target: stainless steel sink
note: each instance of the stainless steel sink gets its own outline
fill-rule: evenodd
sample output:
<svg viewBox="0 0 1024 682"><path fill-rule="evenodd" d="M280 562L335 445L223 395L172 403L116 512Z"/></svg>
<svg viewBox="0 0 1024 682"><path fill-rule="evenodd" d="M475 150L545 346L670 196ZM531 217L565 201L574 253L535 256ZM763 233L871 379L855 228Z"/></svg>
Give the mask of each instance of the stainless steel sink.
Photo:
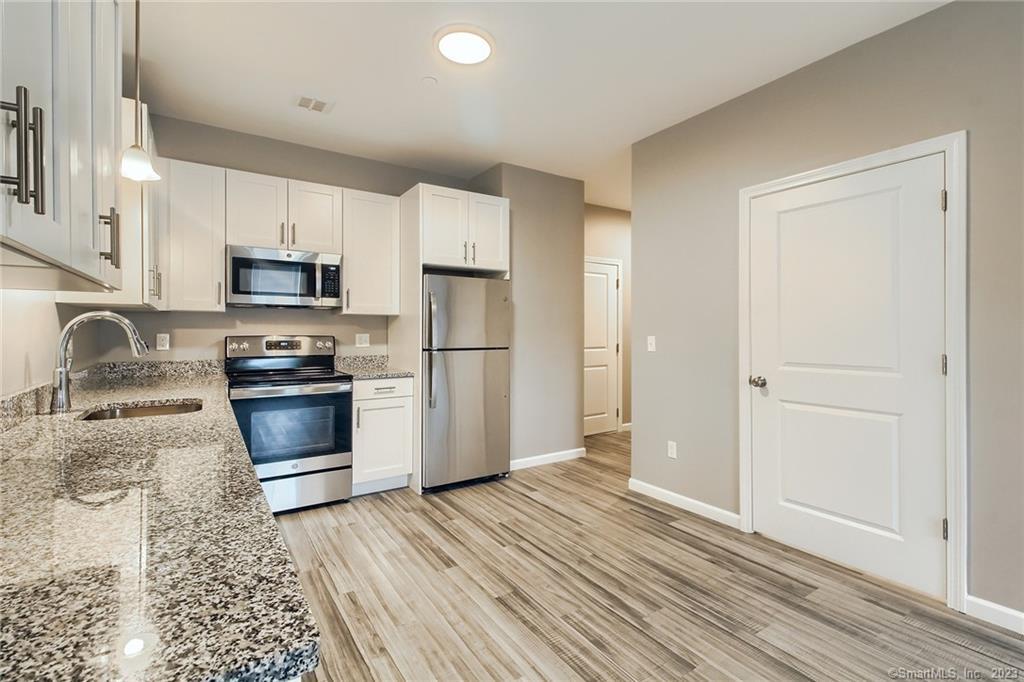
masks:
<svg viewBox="0 0 1024 682"><path fill-rule="evenodd" d="M163 416L196 412L202 409L202 400L195 400L186 402L166 404L155 404L132 406L114 406L88 411L81 416L80 420L100 420L134 418L153 416Z"/></svg>

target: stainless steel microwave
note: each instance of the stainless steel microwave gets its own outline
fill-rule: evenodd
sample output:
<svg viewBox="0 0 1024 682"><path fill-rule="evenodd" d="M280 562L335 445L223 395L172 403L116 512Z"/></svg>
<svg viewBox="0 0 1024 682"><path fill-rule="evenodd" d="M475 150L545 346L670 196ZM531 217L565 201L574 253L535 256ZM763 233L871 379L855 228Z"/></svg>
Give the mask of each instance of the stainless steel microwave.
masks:
<svg viewBox="0 0 1024 682"><path fill-rule="evenodd" d="M228 282L226 304L234 306L273 306L333 308L342 306L341 255L232 245L227 248L227 276Z"/></svg>

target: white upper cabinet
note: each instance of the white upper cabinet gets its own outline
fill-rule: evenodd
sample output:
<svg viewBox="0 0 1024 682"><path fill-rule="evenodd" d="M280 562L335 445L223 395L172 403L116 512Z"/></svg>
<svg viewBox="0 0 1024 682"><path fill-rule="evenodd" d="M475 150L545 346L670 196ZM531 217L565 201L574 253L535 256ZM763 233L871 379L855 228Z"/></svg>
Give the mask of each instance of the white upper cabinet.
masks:
<svg viewBox="0 0 1024 682"><path fill-rule="evenodd" d="M207 311L224 311L225 290L225 169L174 160L166 162L162 193L167 204L167 230L169 245L169 280L167 284L170 310Z"/></svg>
<svg viewBox="0 0 1024 682"><path fill-rule="evenodd" d="M344 314L399 315L400 218L398 197L346 189L343 192L344 217L343 258Z"/></svg>
<svg viewBox="0 0 1024 682"><path fill-rule="evenodd" d="M126 251L124 241L132 229L125 225L121 193L140 184L120 178L120 156L122 151L134 142L134 105L121 97L121 46L119 6L114 0L94 0L94 75L92 104L93 118L93 182L95 194L94 220L97 247L102 254L99 260L102 279L120 289L124 288ZM115 206L120 224L111 225L108 217ZM144 132L148 130L148 118L143 104L142 128ZM111 250L113 238L119 238L119 251Z"/></svg>
<svg viewBox="0 0 1024 682"><path fill-rule="evenodd" d="M71 102L54 99L65 79L69 46L69 4L54 2L21 2L14 0L3 0L0 42L2 73L0 77L0 97L7 104L17 104L19 87L27 98L29 108L20 117L16 111L3 111L0 120L3 128L4 156L3 175L20 177L23 187L34 196L24 204L8 191L15 186L5 185L3 189L4 236L41 255L61 263L69 264L70 246L68 215L68 195L66 185L57 180L67 172L67 108ZM40 123L40 130L34 130L34 121ZM11 125L17 120L17 129Z"/></svg>
<svg viewBox="0 0 1024 682"><path fill-rule="evenodd" d="M469 193L470 264L477 268L496 271L508 271L510 239L509 228L509 202L508 198Z"/></svg>
<svg viewBox="0 0 1024 682"><path fill-rule="evenodd" d="M288 249L336 254L342 252L342 227L343 193L341 188L294 180L288 180Z"/></svg>
<svg viewBox="0 0 1024 682"><path fill-rule="evenodd" d="M504 198L427 185L420 185L422 225L423 265L475 270L504 271L509 270L509 201Z"/></svg>
<svg viewBox="0 0 1024 682"><path fill-rule="evenodd" d="M423 264L444 267L464 267L468 266L469 250L469 209L468 192L429 185L421 185L422 236Z"/></svg>
<svg viewBox="0 0 1024 682"><path fill-rule="evenodd" d="M74 268L95 278L101 277L100 232L94 193L94 133L103 121L97 120L94 127L94 102L101 94L93 89L94 61L97 56L93 49L93 6L86 2L69 3L67 10L69 28L66 38L70 53L78 57L68 60L68 108L76 114L68 118L68 220L70 239L69 263ZM105 212L107 208L99 208L99 212ZM107 207L116 205L112 201Z"/></svg>
<svg viewBox="0 0 1024 682"><path fill-rule="evenodd" d="M227 170L226 182L227 222L227 243L233 245L285 249L289 249L290 233L288 226L288 201L289 195L287 179L234 170Z"/></svg>
<svg viewBox="0 0 1024 682"><path fill-rule="evenodd" d="M57 267L51 270L77 275L53 280L57 289L67 285L97 291L100 283L119 288L121 272L107 268L101 260L110 227L101 223L100 216L116 205L116 191L107 191L118 160L118 105L121 87L120 15L117 0L78 2L0 0L0 97L6 105L0 115L2 174L15 180L0 191L0 231L4 249L14 249Z"/></svg>

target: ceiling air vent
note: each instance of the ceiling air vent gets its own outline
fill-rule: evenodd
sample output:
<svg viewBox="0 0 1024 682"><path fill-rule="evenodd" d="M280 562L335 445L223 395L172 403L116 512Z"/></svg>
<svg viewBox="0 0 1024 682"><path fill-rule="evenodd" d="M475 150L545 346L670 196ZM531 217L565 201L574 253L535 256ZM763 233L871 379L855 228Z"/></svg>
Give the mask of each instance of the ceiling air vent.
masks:
<svg viewBox="0 0 1024 682"><path fill-rule="evenodd" d="M333 107L333 103L329 103L318 99L306 96L301 96L298 100L297 105L301 108L320 113L328 113Z"/></svg>

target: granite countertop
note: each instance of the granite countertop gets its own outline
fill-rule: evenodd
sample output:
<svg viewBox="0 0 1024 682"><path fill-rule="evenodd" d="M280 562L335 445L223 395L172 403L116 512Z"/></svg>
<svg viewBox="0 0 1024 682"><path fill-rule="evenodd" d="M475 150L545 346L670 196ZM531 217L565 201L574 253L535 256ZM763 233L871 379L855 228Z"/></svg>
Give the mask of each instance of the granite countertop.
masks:
<svg viewBox="0 0 1024 682"><path fill-rule="evenodd" d="M317 666L320 636L276 523L265 500L228 401L223 374L125 378L109 374L72 388L73 414L33 416L0 435L0 622L0 679L31 679L263 680L292 678ZM182 401L201 399L202 410L190 414L100 421L78 421L82 409L113 403Z"/></svg>
<svg viewBox="0 0 1024 682"><path fill-rule="evenodd" d="M387 379L410 378L415 375L412 371L389 368L354 368L348 367L343 370L353 375L353 380L366 380Z"/></svg>

